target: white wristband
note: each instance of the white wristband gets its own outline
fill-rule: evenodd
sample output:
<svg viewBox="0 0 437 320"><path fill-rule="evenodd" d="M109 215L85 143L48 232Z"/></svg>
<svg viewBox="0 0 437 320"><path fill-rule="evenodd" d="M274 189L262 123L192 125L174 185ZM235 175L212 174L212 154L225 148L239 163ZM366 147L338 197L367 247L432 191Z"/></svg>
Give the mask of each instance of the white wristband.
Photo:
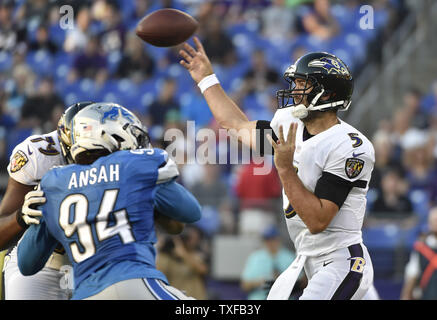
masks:
<svg viewBox="0 0 437 320"><path fill-rule="evenodd" d="M205 90L214 85L220 83L218 79L215 74L213 74L203 78L198 84L198 88L199 87L202 94L203 94Z"/></svg>

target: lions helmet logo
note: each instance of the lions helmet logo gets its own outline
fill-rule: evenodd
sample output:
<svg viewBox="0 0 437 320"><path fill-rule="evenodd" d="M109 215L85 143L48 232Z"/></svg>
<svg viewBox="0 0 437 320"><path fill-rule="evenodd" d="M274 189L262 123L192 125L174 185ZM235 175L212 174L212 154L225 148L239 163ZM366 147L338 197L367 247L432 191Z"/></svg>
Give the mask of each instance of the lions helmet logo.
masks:
<svg viewBox="0 0 437 320"><path fill-rule="evenodd" d="M319 67L325 69L328 73L329 74L334 74L349 75L349 72L345 65L340 61L334 58L326 57L321 57L323 58L313 60L308 63L308 67Z"/></svg>
<svg viewBox="0 0 437 320"><path fill-rule="evenodd" d="M132 123L134 122L133 116L127 111L126 110L115 105L108 110L103 112L103 115L101 119L101 123L104 124L107 119L109 120L113 120L113 121L117 120L120 115Z"/></svg>

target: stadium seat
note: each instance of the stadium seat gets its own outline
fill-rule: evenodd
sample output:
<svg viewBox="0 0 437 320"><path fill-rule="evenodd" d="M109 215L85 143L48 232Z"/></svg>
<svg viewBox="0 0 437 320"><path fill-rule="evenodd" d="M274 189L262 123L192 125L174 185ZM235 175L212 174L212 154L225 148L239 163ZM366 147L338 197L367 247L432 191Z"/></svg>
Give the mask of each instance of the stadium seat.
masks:
<svg viewBox="0 0 437 320"><path fill-rule="evenodd" d="M329 52L331 52L337 56L345 62L349 67L353 71L356 64L362 62L365 57L366 50L366 46L360 34L356 33L352 33L344 34L343 33L333 38L332 38L329 44Z"/></svg>
<svg viewBox="0 0 437 320"><path fill-rule="evenodd" d="M373 188L369 188L366 197L367 200L366 207L367 212L372 211L373 205L376 200L378 196L378 192L377 189Z"/></svg>
<svg viewBox="0 0 437 320"><path fill-rule="evenodd" d="M352 53L353 53L355 59L357 59L360 63L364 61L365 60L366 50L366 45L363 38L362 38L360 34L356 33L349 33L345 35L346 45L350 48Z"/></svg>
<svg viewBox="0 0 437 320"><path fill-rule="evenodd" d="M254 23L248 22L239 22L241 23L236 23L232 24L227 27L226 27L225 31L229 36L233 36L237 34L257 34L259 27L259 26L255 21Z"/></svg>
<svg viewBox="0 0 437 320"><path fill-rule="evenodd" d="M179 103L182 109L182 107L184 107L188 106L192 103L193 99L194 93L190 92L185 92L179 96Z"/></svg>
<svg viewBox="0 0 437 320"><path fill-rule="evenodd" d="M158 82L158 78L157 77L153 77L149 79L148 79L140 84L139 86L139 90L143 93L151 93L155 96L158 92L158 85L157 87Z"/></svg>
<svg viewBox="0 0 437 320"><path fill-rule="evenodd" d="M60 27L61 26L57 23L50 25L48 31L49 35L49 39L50 39L60 48L62 48L65 40L66 35L66 31Z"/></svg>
<svg viewBox="0 0 437 320"><path fill-rule="evenodd" d="M117 72L118 66L122 58L122 53L119 51L112 51L112 52L108 54L107 58L109 74L112 75L113 75Z"/></svg>
<svg viewBox="0 0 437 320"><path fill-rule="evenodd" d="M60 94L60 96L64 97L64 101L67 105L72 104L67 102L70 101L74 98L77 99L77 98L80 94L80 82L76 81L72 83L68 83L67 81L57 81L55 84L56 91Z"/></svg>
<svg viewBox="0 0 437 320"><path fill-rule="evenodd" d="M161 87L162 82L167 78L172 79L176 81L176 98L180 98L178 97L188 91L194 90L195 83L188 72L180 64L174 63L167 68L166 72L161 73L157 78L155 90L157 92L159 92Z"/></svg>
<svg viewBox="0 0 437 320"><path fill-rule="evenodd" d="M34 72L38 75L43 76L47 76L52 74L53 66L52 57L47 51L43 50L39 50L37 51L32 51L28 53L26 57L26 61L27 63Z"/></svg>
<svg viewBox="0 0 437 320"><path fill-rule="evenodd" d="M336 17L342 31L346 33L355 30L359 27L360 20L362 16L360 12L360 6L349 7L349 8L343 5L338 4L333 6L331 11L334 17Z"/></svg>
<svg viewBox="0 0 437 320"><path fill-rule="evenodd" d="M135 1L124 1L118 0L117 2L120 7L120 9L122 13L123 21L124 21L128 22L132 20L131 16L135 10Z"/></svg>
<svg viewBox="0 0 437 320"><path fill-rule="evenodd" d="M120 100L120 104L135 112L142 111L141 100L141 96L140 86L128 79L119 80L117 88L118 99Z"/></svg>
<svg viewBox="0 0 437 320"><path fill-rule="evenodd" d="M239 80L241 80L250 67L250 60L243 60L234 65L227 67L219 65L215 68L215 72L221 84L225 91L229 91L229 90L233 91L238 88Z"/></svg>
<svg viewBox="0 0 437 320"><path fill-rule="evenodd" d="M395 224L388 224L386 225L363 228L363 236L364 242L367 246L377 248L392 248L398 245L400 240L399 239L401 232L400 228Z"/></svg>
<svg viewBox="0 0 437 320"><path fill-rule="evenodd" d="M322 40L314 36L306 34L302 34L296 38L295 47L300 47L307 48L305 49L309 52L314 51L328 51L329 49L329 40Z"/></svg>
<svg viewBox="0 0 437 320"><path fill-rule="evenodd" d="M263 109L263 106L260 100L260 96L257 94L249 94L243 98L243 107L244 111L253 110L255 111Z"/></svg>
<svg viewBox="0 0 437 320"><path fill-rule="evenodd" d="M80 100L75 92L70 92L64 95L64 104L68 106L73 104Z"/></svg>
<svg viewBox="0 0 437 320"><path fill-rule="evenodd" d="M29 136L33 133L31 128L15 128L8 132L7 137L7 158L9 159L12 154L14 147L23 141Z"/></svg>
<svg viewBox="0 0 437 320"><path fill-rule="evenodd" d="M79 93L81 97L80 99L82 100L86 100L91 98L91 100L97 101L97 99L93 96L95 92L97 92L98 91L96 83L91 79L85 78L79 81L79 89L78 93Z"/></svg>
<svg viewBox="0 0 437 320"><path fill-rule="evenodd" d="M363 236L363 242L367 247L371 256L374 269L375 277L391 277L396 269L396 249L402 244L401 231L397 225L393 224L373 227L363 228L362 232Z"/></svg>
<svg viewBox="0 0 437 320"><path fill-rule="evenodd" d="M429 114L433 111L433 107L437 105L437 102L435 97L433 94L429 93L422 98L421 103L421 108L420 106L421 111L425 113L425 114Z"/></svg>
<svg viewBox="0 0 437 320"><path fill-rule="evenodd" d="M1 52L0 50L0 71L3 72L9 70L12 66L12 55L7 52L2 50Z"/></svg>
<svg viewBox="0 0 437 320"><path fill-rule="evenodd" d="M253 121L258 120L270 120L273 116L271 112L268 107L270 102L270 98L271 93L268 91L259 93L247 95L243 100L243 104L242 104L244 111L248 116L249 120Z"/></svg>
<svg viewBox="0 0 437 320"><path fill-rule="evenodd" d="M412 227L411 228L402 230L402 239L404 247L409 251L411 251L413 247L414 243L418 238L422 229L421 225L416 225Z"/></svg>
<svg viewBox="0 0 437 320"><path fill-rule="evenodd" d="M234 45L239 59L242 60L246 60L250 59L250 57L253 51L257 48L258 37L259 36L251 34L239 33L232 36L232 41Z"/></svg>
<svg viewBox="0 0 437 320"><path fill-rule="evenodd" d="M413 210L419 218L419 223L424 223L426 222L429 210L429 196L425 191L419 190L414 190L410 192L409 191L408 197L410 200L412 204L413 208Z"/></svg>
<svg viewBox="0 0 437 320"><path fill-rule="evenodd" d="M108 91L110 92L102 92L102 98L98 100L100 101L107 102L111 102L123 105L125 104L121 101L122 99L116 92L112 92Z"/></svg>
<svg viewBox="0 0 437 320"><path fill-rule="evenodd" d="M389 19L389 12L386 10L375 10L375 17L374 21L375 25L375 29L380 29L382 28L388 23Z"/></svg>
<svg viewBox="0 0 437 320"><path fill-rule="evenodd" d="M120 92L119 85L119 81L117 80L107 80L101 87L97 87L94 85L95 90L93 92L93 100L96 101L112 102L124 105L123 97L121 93Z"/></svg>
<svg viewBox="0 0 437 320"><path fill-rule="evenodd" d="M53 67L52 72L56 80L65 81L71 68L72 63L73 59L72 55L69 54L63 51L61 51L56 54L53 58Z"/></svg>

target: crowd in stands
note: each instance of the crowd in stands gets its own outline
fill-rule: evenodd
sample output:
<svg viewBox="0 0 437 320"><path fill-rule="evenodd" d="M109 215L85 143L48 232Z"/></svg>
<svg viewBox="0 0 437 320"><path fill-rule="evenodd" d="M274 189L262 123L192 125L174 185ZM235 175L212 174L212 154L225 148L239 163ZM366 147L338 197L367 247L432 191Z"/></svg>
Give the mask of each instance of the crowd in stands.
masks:
<svg viewBox="0 0 437 320"><path fill-rule="evenodd" d="M205 101L190 76L179 64L179 47L160 48L145 44L133 33L138 21L147 14L160 8L171 7L188 12L198 20L200 26L197 32L224 88L241 107L251 120L260 119L270 120L276 109L275 91L287 85L282 79L283 71L298 57L310 51L330 51L349 64L353 74L358 74L368 59L373 59L372 50L389 35L405 12L404 0L367 0L374 8L374 28L360 29L361 1L307 0L245 0L241 1L159 0L118 1L114 0L77 1L31 0L2 0L0 7L0 161L3 175L13 147L31 134L49 132L56 129L57 121L67 105L84 100L116 102L134 111L148 127L155 147L165 147L164 134L167 129L176 128L186 131L186 120L195 121L196 131L205 128L218 129ZM407 215L417 214L424 217L429 208L423 204L437 205L437 176L435 139L437 132L437 83L431 93L412 90L405 95L404 104L392 119L384 119L373 137L377 158L369 196L369 212L377 216L377 212L403 212ZM281 221L281 193L280 182L274 170L267 176L252 175L254 163L238 165L181 165L180 181L192 191L203 207L203 218L197 225L200 234L193 234L174 243L178 248L176 256L163 257L163 265L174 259L180 262L188 255L197 255L195 245L186 243L190 237L209 239L216 234L262 233L262 228ZM63 29L59 22L63 15L58 8L66 4L74 8L74 29ZM202 256L192 275L187 268L187 276L197 279L208 274L207 259ZM206 244L201 251L207 256L210 252ZM199 284L196 295L205 296Z"/></svg>
<svg viewBox="0 0 437 320"><path fill-rule="evenodd" d="M405 239L405 244L411 247L415 239L422 233L427 232L427 221L430 210L437 205L437 146L436 142L437 81L430 86L429 92L421 92L413 87L403 94L403 102L391 118L381 119L372 139L375 148L376 160L368 195L368 223L389 218L398 219L399 225L408 232Z"/></svg>

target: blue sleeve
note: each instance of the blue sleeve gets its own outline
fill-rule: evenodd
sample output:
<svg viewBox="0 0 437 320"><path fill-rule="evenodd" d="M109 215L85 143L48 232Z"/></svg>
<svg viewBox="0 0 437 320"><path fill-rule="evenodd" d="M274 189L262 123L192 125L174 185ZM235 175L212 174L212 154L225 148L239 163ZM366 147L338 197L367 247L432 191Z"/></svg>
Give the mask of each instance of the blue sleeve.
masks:
<svg viewBox="0 0 437 320"><path fill-rule="evenodd" d="M18 264L20 272L26 276L35 274L43 268L51 254L52 254L57 245L57 241L49 232L46 224L43 218L42 218L39 225L31 225L25 233L17 248Z"/></svg>
<svg viewBox="0 0 437 320"><path fill-rule="evenodd" d="M185 223L192 223L198 221L201 217L201 210L200 205L193 195L181 185L173 181L159 185L155 194L155 209L160 213L172 219Z"/></svg>

